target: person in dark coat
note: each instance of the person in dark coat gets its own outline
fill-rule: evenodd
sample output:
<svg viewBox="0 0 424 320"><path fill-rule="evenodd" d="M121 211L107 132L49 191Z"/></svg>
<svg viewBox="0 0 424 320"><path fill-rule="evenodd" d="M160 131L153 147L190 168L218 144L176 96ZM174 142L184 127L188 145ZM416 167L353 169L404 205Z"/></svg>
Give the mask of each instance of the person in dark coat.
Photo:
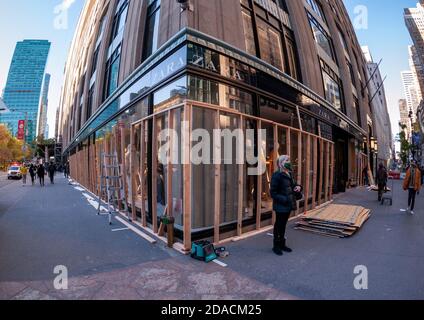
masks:
<svg viewBox="0 0 424 320"><path fill-rule="evenodd" d="M44 180L45 178L45 171L44 166L45 165L41 164L38 166L37 173L40 182L40 186L43 187L45 186Z"/></svg>
<svg viewBox="0 0 424 320"><path fill-rule="evenodd" d="M273 200L273 209L276 214L276 221L274 227L274 243L273 252L277 255L281 256L285 252L293 252L286 244L286 240L285 236L287 224L292 211L296 209L296 201L301 199L302 187L297 184L294 180L292 171L292 166L289 156L281 156L278 160L278 165L279 171L274 173L272 177L270 194Z"/></svg>
<svg viewBox="0 0 424 320"><path fill-rule="evenodd" d="M56 167L54 163L52 162L51 162L48 168L49 177L50 177L51 184L54 184L54 178L56 170Z"/></svg>
<svg viewBox="0 0 424 320"><path fill-rule="evenodd" d="M387 186L388 176L387 170L383 164L381 163L380 162L379 168L377 172L377 177L376 181L378 186L378 201L381 201L382 199L383 194L385 191Z"/></svg>
<svg viewBox="0 0 424 320"><path fill-rule="evenodd" d="M35 171L37 171L36 167L32 164L31 164L29 169L29 173L31 177L32 184L34 187L35 183L35 179L37 172Z"/></svg>

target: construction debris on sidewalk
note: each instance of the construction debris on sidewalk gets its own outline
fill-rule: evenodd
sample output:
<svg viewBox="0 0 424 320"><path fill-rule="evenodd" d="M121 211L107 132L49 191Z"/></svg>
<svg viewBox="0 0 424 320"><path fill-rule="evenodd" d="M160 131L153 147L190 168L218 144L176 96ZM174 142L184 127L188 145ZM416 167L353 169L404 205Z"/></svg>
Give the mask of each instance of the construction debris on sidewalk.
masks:
<svg viewBox="0 0 424 320"><path fill-rule="evenodd" d="M359 206L331 204L326 206L309 212L301 218L301 220L296 224L295 229L331 237L344 238L354 235L364 224L369 218L371 214L370 210Z"/></svg>

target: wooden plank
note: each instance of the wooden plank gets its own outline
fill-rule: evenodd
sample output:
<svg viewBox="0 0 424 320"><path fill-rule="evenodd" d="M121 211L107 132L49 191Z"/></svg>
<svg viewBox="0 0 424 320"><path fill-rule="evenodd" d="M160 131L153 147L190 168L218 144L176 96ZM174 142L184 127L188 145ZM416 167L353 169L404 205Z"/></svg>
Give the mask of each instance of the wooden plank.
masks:
<svg viewBox="0 0 424 320"><path fill-rule="evenodd" d="M135 136L134 136L137 129L137 127L131 126L130 133L130 162L129 166L131 189L131 194L132 220L135 221L137 217L136 216L136 211L137 211L135 203L136 193L136 180L137 170L133 170L135 169L135 157L136 151L135 140Z"/></svg>
<svg viewBox="0 0 424 320"><path fill-rule="evenodd" d="M242 235L243 213L244 181L244 174L245 164L239 164L238 166L239 170L238 175L238 207L237 228L237 235L240 236ZM241 132L245 132L244 123L244 118L241 114L239 118L240 123L239 124L239 128L243 131Z"/></svg>
<svg viewBox="0 0 424 320"><path fill-rule="evenodd" d="M126 143L125 138L126 128L120 128L120 145L121 153L122 169L122 173L121 171L122 176L124 191L125 197L128 204L129 196L129 188L127 180L127 166L130 164L127 164L126 155L125 148L126 150ZM121 205L119 205L119 208L121 208Z"/></svg>
<svg viewBox="0 0 424 320"><path fill-rule="evenodd" d="M220 164L215 163L215 179L214 184L215 188L214 189L215 198L214 219L214 244L218 244L220 240L220 217L221 209L220 200L221 190L220 186L221 180L221 168ZM219 155L218 158L221 159L221 154L220 139L214 139L214 154ZM220 112L219 110L215 112L215 126L214 124L215 129L220 129Z"/></svg>
<svg viewBox="0 0 424 320"><path fill-rule="evenodd" d="M287 154L290 158L292 161L291 156L291 130L289 127L286 132L287 132L286 137L287 143L286 141L287 145Z"/></svg>
<svg viewBox="0 0 424 320"><path fill-rule="evenodd" d="M154 234L158 232L158 224L157 217L158 219L157 210L157 184L158 162L158 154L157 156L158 148L158 143L157 138L158 134L157 129L158 131L157 124L157 118L158 117L154 116L152 121L153 121L152 147L152 184L152 222Z"/></svg>
<svg viewBox="0 0 424 320"><path fill-rule="evenodd" d="M146 178L145 173L146 169L145 162L147 158L146 142L145 140L146 138L145 131L148 126L147 127L148 122L144 120L141 124L141 133L140 137L141 141L140 149L141 147L140 158L140 164L141 186L141 205L142 223L143 227L147 227L146 200L148 196Z"/></svg>
<svg viewBox="0 0 424 320"><path fill-rule="evenodd" d="M326 167L325 182L324 180L325 186L324 194L325 196L325 201L326 203L329 199L328 200L329 188L329 183L331 166L330 161L330 143L327 142L325 151L326 150L325 154L326 158Z"/></svg>
<svg viewBox="0 0 424 320"><path fill-rule="evenodd" d="M319 160L320 166L319 182L318 191L318 205L321 205L322 203L322 195L323 177L323 172L324 168L323 164L324 158L324 147L325 141L321 139L319 140L320 146L320 162Z"/></svg>
<svg viewBox="0 0 424 320"><path fill-rule="evenodd" d="M334 144L330 144L330 155L331 161L330 176L330 180L329 195L329 199L330 201L333 197L334 176L335 166L335 155Z"/></svg>
<svg viewBox="0 0 424 320"><path fill-rule="evenodd" d="M317 188L317 179L318 173L317 175L318 163L318 148L317 146L318 142L316 137L313 137L313 159L312 157L313 165L313 181L312 188L313 186L312 205L312 209L315 209L317 204L316 200Z"/></svg>
<svg viewBox="0 0 424 320"><path fill-rule="evenodd" d="M278 126L276 125L274 125L274 147L273 145L274 151L274 159L270 159L273 161L273 170L275 173L278 169L278 163L279 151L278 153L279 147L278 130ZM276 213L277 212L273 211L272 216L272 225L274 225L276 221ZM271 180L272 178L272 174L270 178Z"/></svg>
<svg viewBox="0 0 424 320"><path fill-rule="evenodd" d="M311 151L310 153L311 147L311 136L307 134L307 143L306 162L306 171L305 190L305 201L304 212L306 213L308 210L308 205L310 190L310 177L311 157Z"/></svg>
<svg viewBox="0 0 424 320"><path fill-rule="evenodd" d="M169 141L169 153L167 165L167 188L166 192L167 206L168 209L167 214L169 216L174 216L173 209L172 186L172 177L173 169L172 158L173 144L177 142L173 141L172 130L174 129L173 116L174 112L170 109L168 112L168 136L170 140Z"/></svg>
<svg viewBox="0 0 424 320"><path fill-rule="evenodd" d="M184 108L184 122L188 125L187 132L182 132L183 134L182 150L180 151L184 154L183 159L183 170L184 180L183 182L184 186L183 190L184 194L183 200L184 204L183 223L184 233L183 237L184 247L185 251L190 251L192 243L191 236L192 215L191 208L191 184L192 168L190 160L191 154L191 129L193 121L192 116L192 105L186 104Z"/></svg>
<svg viewBox="0 0 424 320"><path fill-rule="evenodd" d="M257 174L257 196L256 217L256 230L260 230L261 228L262 205L262 179L263 179L262 175ZM262 153L262 138L260 132L260 131L262 127L262 123L259 119L257 123L258 133L258 155L260 156ZM260 165L258 162L258 166Z"/></svg>

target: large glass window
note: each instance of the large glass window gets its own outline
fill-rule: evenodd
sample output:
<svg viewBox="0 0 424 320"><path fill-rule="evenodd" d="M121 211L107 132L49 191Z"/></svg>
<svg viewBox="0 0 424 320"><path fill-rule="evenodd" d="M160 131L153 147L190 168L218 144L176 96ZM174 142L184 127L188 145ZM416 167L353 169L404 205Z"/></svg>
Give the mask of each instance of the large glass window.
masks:
<svg viewBox="0 0 424 320"><path fill-rule="evenodd" d="M253 98L251 94L235 87L229 86L194 76L189 76L188 99L216 105L233 109L246 114L253 115Z"/></svg>
<svg viewBox="0 0 424 320"><path fill-rule="evenodd" d="M307 0L307 2L313 10L321 19L325 20L325 17L321 5L314 0Z"/></svg>
<svg viewBox="0 0 424 320"><path fill-rule="evenodd" d="M121 47L120 45L116 51L115 51L107 62L106 68L105 79L105 83L104 100L105 100L115 91L118 86L119 69L120 65L120 59Z"/></svg>
<svg viewBox="0 0 424 320"><path fill-rule="evenodd" d="M327 72L323 70L322 72L323 76L325 90L326 100L332 104L335 108L341 110L342 108L342 104L341 100L342 98L341 93L341 89L339 85Z"/></svg>
<svg viewBox="0 0 424 320"><path fill-rule="evenodd" d="M150 56L158 49L159 32L160 10L160 0L154 0L149 6L147 16L145 34L143 50L143 60L147 59Z"/></svg>
<svg viewBox="0 0 424 320"><path fill-rule="evenodd" d="M335 60L335 57L331 38L330 37L324 29L311 14L308 13L309 22L313 32L314 38L317 44L326 52L328 56L334 60Z"/></svg>
<svg viewBox="0 0 424 320"><path fill-rule="evenodd" d="M187 77L184 76L154 93L154 113L156 113L167 108L182 102L186 98L187 94Z"/></svg>

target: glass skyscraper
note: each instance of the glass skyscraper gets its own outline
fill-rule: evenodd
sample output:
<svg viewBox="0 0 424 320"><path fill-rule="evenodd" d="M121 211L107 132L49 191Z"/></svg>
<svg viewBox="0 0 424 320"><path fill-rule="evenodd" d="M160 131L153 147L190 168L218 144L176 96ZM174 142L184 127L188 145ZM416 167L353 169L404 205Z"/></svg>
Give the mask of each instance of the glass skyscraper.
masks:
<svg viewBox="0 0 424 320"><path fill-rule="evenodd" d="M8 108L11 112L5 113L0 115L0 122L6 125L15 137L18 133L18 127L19 121L27 119L27 126L26 141L31 142L36 138L37 120L39 110L41 93L47 60L51 44L48 40L25 40L17 43L9 71L7 82L4 91L3 99Z"/></svg>

